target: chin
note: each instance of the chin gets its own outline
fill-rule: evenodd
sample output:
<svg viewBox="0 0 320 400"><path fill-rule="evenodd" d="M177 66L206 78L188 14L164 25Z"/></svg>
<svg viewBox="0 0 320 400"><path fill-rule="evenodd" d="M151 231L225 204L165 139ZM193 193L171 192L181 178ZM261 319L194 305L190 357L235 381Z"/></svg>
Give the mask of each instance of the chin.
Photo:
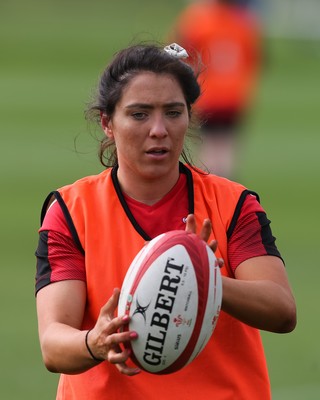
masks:
<svg viewBox="0 0 320 400"><path fill-rule="evenodd" d="M154 165L150 166L150 165L143 168L142 174L143 174L145 178L152 180L153 179L160 179L169 175L172 170L172 167L167 165Z"/></svg>

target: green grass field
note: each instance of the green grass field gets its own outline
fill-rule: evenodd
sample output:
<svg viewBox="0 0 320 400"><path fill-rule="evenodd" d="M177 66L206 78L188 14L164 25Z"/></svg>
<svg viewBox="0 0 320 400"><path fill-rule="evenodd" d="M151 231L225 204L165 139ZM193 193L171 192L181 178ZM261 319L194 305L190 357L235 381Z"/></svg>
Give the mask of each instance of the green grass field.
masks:
<svg viewBox="0 0 320 400"><path fill-rule="evenodd" d="M106 62L115 51L133 41L153 39L162 41L173 20L185 2L164 0L155 3L148 1L61 1L11 0L0 4L0 52L1 202L1 229L0 233L1 253L1 331L0 335L1 373L0 398L5 400L54 399L57 376L46 371L42 363L38 342L34 295L35 251L40 209L44 198L50 190L88 174L101 171L96 155L96 143L90 134L83 117L83 111L98 77ZM263 334L271 378L274 400L320 399L320 350L318 335L320 329L318 284L320 280L320 269L317 264L319 244L319 216L318 207L320 163L318 154L320 147L320 43L272 40L267 42L268 60L261 83L259 94L248 130L245 156L239 176L246 185L260 194L263 206L267 209L279 246L286 261L288 273L295 293L298 307L298 326L291 335ZM77 136L77 153L73 147Z"/></svg>

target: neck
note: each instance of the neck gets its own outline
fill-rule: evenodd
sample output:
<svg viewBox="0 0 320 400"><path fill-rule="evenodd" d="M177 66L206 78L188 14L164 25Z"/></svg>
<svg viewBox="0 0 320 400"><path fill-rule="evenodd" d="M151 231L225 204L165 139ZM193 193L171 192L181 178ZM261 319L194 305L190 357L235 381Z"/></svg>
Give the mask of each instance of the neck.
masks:
<svg viewBox="0 0 320 400"><path fill-rule="evenodd" d="M120 185L122 191L128 196L135 200L148 205L153 205L159 201L174 187L177 182L179 178L179 168L162 177L148 178L139 177L139 179L135 176L133 179L126 174L122 174L120 167L119 168L117 174L118 181Z"/></svg>

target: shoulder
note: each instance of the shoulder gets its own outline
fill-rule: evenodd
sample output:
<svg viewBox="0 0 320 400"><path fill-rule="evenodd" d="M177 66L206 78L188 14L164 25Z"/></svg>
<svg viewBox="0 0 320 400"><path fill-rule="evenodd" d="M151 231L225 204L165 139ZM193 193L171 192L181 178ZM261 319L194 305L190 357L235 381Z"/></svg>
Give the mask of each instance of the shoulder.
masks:
<svg viewBox="0 0 320 400"><path fill-rule="evenodd" d="M55 198L60 197L67 203L80 204L97 201L102 195L102 194L106 195L110 190L113 186L111 173L112 169L108 169L96 175L87 176L80 179L71 184L62 187L58 189L55 193Z"/></svg>
<svg viewBox="0 0 320 400"><path fill-rule="evenodd" d="M195 209L204 209L212 214L212 218L221 220L226 229L236 221L238 217L245 199L249 194L253 194L255 198L259 199L257 194L249 190L243 185L225 178L210 174L207 174L200 170L194 170L189 168L190 174L192 175L193 185L193 192Z"/></svg>
<svg viewBox="0 0 320 400"><path fill-rule="evenodd" d="M100 173L101 174L87 176L77 180L74 182L61 187L60 188L49 193L43 204L41 212L41 223L42 223L49 208L53 201L56 199L65 215L67 213L68 205L73 204L73 206L78 205L85 203L87 198L99 197L94 194L101 191L106 187L111 186L109 182L111 181L111 169L107 169Z"/></svg>
<svg viewBox="0 0 320 400"><path fill-rule="evenodd" d="M63 186L58 189L59 192L63 192L79 190L84 190L90 187L90 188L104 184L108 182L108 178L110 177L111 173L111 169L109 168L96 175L91 175L81 178L70 184Z"/></svg>
<svg viewBox="0 0 320 400"><path fill-rule="evenodd" d="M235 196L237 196L248 189L243 185L237 182L229 180L229 179L215 175L206 173L200 169L196 168L197 169L190 169L193 177L194 184L202 186L206 188L206 190L217 192L224 194L228 193L229 194L234 193Z"/></svg>

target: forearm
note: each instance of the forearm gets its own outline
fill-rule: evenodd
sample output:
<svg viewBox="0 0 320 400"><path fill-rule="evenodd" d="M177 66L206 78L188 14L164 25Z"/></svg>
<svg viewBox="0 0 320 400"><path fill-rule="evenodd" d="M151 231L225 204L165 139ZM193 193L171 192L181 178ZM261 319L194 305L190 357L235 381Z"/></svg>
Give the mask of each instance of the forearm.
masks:
<svg viewBox="0 0 320 400"><path fill-rule="evenodd" d="M83 372L98 364L91 356L89 353L85 343L85 338L87 331L82 331L60 323L52 323L41 336L41 347L43 359L47 369L52 372L71 374L75 374Z"/></svg>
<svg viewBox="0 0 320 400"><path fill-rule="evenodd" d="M243 322L258 329L280 333L284 333L292 331L295 326L295 305L291 293L277 283L270 280L242 280L223 277L223 293L222 310Z"/></svg>
<svg viewBox="0 0 320 400"><path fill-rule="evenodd" d="M40 343L44 362L49 371L69 374L75 374L83 372L97 365L102 360L115 365L120 372L127 375L135 375L141 371L137 368L126 365L130 353L124 344L137 338L136 332L123 331L123 326L128 325L128 316L114 317L119 298L120 290L115 288L112 295L100 310L99 316L93 328L87 338L87 343L92 355L88 350L86 343L87 330L81 331L86 299L86 290L84 282L75 280L66 280L46 286L37 294L37 306ZM99 359L97 362L94 357Z"/></svg>

